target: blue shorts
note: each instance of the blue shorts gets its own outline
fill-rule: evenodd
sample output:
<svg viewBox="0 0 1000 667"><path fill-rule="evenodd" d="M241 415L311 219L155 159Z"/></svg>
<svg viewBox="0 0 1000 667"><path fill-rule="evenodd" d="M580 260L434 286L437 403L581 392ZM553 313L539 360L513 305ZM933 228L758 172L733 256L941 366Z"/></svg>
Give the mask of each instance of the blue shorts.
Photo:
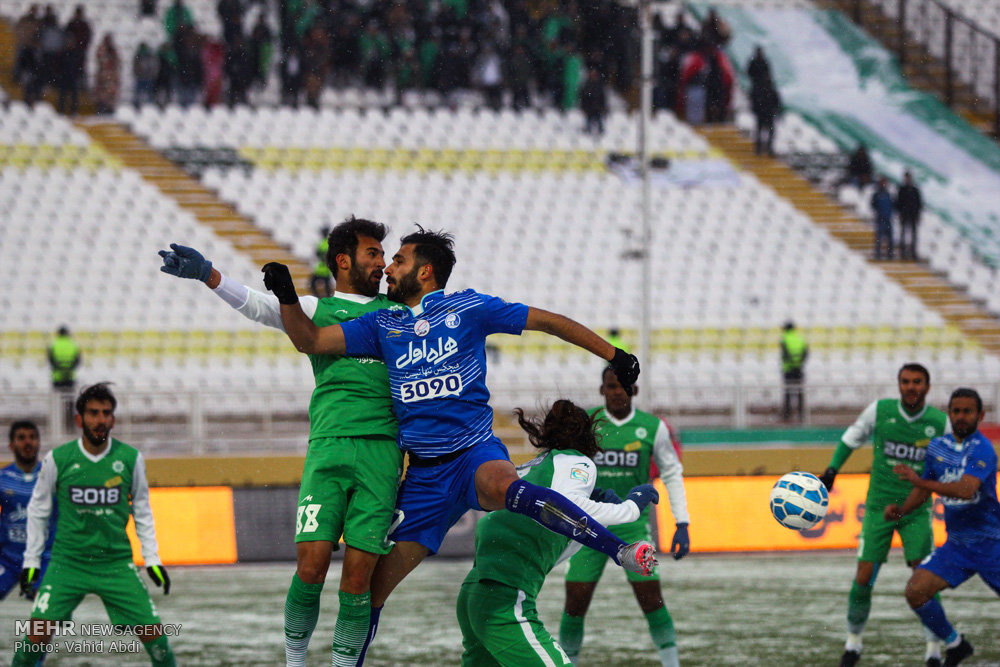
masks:
<svg viewBox="0 0 1000 667"><path fill-rule="evenodd" d="M409 541L416 542L428 548L432 554L437 552L446 533L468 509L482 509L479 504L475 484L475 473L481 464L495 460L510 460L508 451L501 441L495 438L468 448L456 458L445 463L425 467L409 466L399 491L394 529L388 537L394 542Z"/></svg>
<svg viewBox="0 0 1000 667"><path fill-rule="evenodd" d="M944 545L938 548L918 566L936 574L947 582L951 588L956 588L976 573L1000 596L1000 541L982 541L972 546L947 540Z"/></svg>
<svg viewBox="0 0 1000 667"><path fill-rule="evenodd" d="M4 599L10 591L19 585L20 574L22 570L22 558L15 559L5 555L0 555L0 600ZM40 576L36 585L36 590L48 566L48 559L46 558L41 561Z"/></svg>

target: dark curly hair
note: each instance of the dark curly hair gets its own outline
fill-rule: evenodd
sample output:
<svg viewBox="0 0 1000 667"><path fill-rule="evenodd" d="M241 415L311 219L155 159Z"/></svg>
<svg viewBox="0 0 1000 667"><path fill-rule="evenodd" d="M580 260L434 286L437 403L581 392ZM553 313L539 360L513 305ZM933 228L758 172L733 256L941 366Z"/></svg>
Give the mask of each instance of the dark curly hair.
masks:
<svg viewBox="0 0 1000 667"><path fill-rule="evenodd" d="M401 245L415 244L414 254L417 268L427 264L431 264L438 289L444 289L455 265L457 260L454 251L454 238L452 234L442 231L425 230L422 226L417 225L418 231L409 234L401 238Z"/></svg>
<svg viewBox="0 0 1000 667"><path fill-rule="evenodd" d="M351 260L355 261L360 236L365 236L373 238L381 243L387 234L387 229L384 224L366 219L358 218L352 215L344 221L335 226L328 234L328 246L325 263L336 278L337 272L336 256L340 254L346 254L350 256Z"/></svg>
<svg viewBox="0 0 1000 667"><path fill-rule="evenodd" d="M117 401L110 389L107 382L102 382L90 386L83 389L77 398L75 406L78 414L83 415L89 401L111 402L113 413L117 406Z"/></svg>
<svg viewBox="0 0 1000 667"><path fill-rule="evenodd" d="M529 440L535 448L554 450L576 450L589 458L601 451L597 434L594 429L594 418L583 409L566 399L561 399L556 401L542 418L526 418L522 409L515 409L519 425L528 434Z"/></svg>

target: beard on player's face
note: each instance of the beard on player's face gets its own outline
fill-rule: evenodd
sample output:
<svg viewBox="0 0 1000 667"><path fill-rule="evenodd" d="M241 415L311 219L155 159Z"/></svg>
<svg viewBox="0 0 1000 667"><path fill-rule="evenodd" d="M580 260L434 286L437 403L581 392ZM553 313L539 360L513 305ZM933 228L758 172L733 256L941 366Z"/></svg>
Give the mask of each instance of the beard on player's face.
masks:
<svg viewBox="0 0 1000 667"><path fill-rule="evenodd" d="M383 274L382 268L377 268L371 269L362 265L357 262L352 262L348 275L349 283L356 292L365 296L372 297L377 296Z"/></svg>
<svg viewBox="0 0 1000 667"><path fill-rule="evenodd" d="M19 437L11 447L15 460L19 464L26 465L36 463L39 450L39 443L37 435L33 437L27 437L23 438Z"/></svg>
<svg viewBox="0 0 1000 667"><path fill-rule="evenodd" d="M414 267L409 273L402 275L398 275L388 278L390 282L387 291L387 296L392 300L398 303L403 303L420 293L420 285L417 276L420 267Z"/></svg>
<svg viewBox="0 0 1000 667"><path fill-rule="evenodd" d="M111 427L104 425L98 425L92 428L85 424L82 428L84 436L92 445L97 446L103 445L107 441Z"/></svg>

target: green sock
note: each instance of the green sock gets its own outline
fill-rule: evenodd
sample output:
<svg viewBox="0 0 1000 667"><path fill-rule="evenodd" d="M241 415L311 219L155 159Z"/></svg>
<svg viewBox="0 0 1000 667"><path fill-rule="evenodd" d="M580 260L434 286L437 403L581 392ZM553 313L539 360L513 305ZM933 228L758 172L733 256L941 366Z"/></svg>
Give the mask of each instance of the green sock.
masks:
<svg viewBox="0 0 1000 667"><path fill-rule="evenodd" d="M648 623L650 635L659 655L662 665L672 667L679 665L676 643L676 636L672 618L667 608L664 606L645 615Z"/></svg>
<svg viewBox="0 0 1000 667"><path fill-rule="evenodd" d="M872 586L861 586L855 580L852 584L849 596L847 619L849 633L860 635L863 631L871 609Z"/></svg>
<svg viewBox="0 0 1000 667"><path fill-rule="evenodd" d="M324 584L305 584L296 573L293 577L286 599L285 610L285 641L286 663L288 667L304 667L309 641L317 622L320 606L320 595Z"/></svg>
<svg viewBox="0 0 1000 667"><path fill-rule="evenodd" d="M584 616L573 616L563 613L560 624L559 631L559 643L568 656L574 663L580 651L584 636Z"/></svg>
<svg viewBox="0 0 1000 667"><path fill-rule="evenodd" d="M332 665L348 667L356 665L362 648L365 643L368 634L371 611L371 596L369 591L362 594L351 594L339 590L339 600L340 606L334 631L332 650Z"/></svg>
<svg viewBox="0 0 1000 667"><path fill-rule="evenodd" d="M16 650L13 657L12 663L12 667L32 667L38 664L39 659L44 655L40 645L35 644L28 639L26 634L21 641L17 643ZM37 650L29 650L31 649L39 649Z"/></svg>
<svg viewBox="0 0 1000 667"><path fill-rule="evenodd" d="M650 634L654 643L658 649L676 645L676 639L674 627L671 615L665 606L645 615L648 623Z"/></svg>
<svg viewBox="0 0 1000 667"><path fill-rule="evenodd" d="M175 659L166 636L162 635L154 640L144 644L145 649L151 658L151 664L155 667L176 667Z"/></svg>

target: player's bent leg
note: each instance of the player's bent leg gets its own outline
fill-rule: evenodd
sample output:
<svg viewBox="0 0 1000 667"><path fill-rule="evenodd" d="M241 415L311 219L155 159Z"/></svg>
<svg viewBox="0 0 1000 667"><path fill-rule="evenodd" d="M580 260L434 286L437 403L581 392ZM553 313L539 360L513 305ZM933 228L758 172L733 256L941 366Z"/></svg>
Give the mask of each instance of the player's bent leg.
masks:
<svg viewBox="0 0 1000 667"><path fill-rule="evenodd" d="M390 552L380 557L373 573L371 585L373 607L382 607L391 593L399 583L429 555L430 551L427 547L417 542L407 541L400 541L395 544Z"/></svg>
<svg viewBox="0 0 1000 667"><path fill-rule="evenodd" d="M597 581L588 582L572 581L566 581L566 598L564 611L567 615L581 617L585 616L588 610L598 583Z"/></svg>
<svg viewBox="0 0 1000 667"><path fill-rule="evenodd" d="M150 657L151 663L155 667L175 667L176 663L175 658L167 638L163 633L162 625L155 626L144 626L144 633L140 638L147 653Z"/></svg>
<svg viewBox="0 0 1000 667"><path fill-rule="evenodd" d="M410 541L401 541L396 543L388 553L380 557L372 575L371 610L367 635L358 660L359 665L363 663L367 651L377 632L381 612L386 600L394 589L430 552L429 548L419 543Z"/></svg>
<svg viewBox="0 0 1000 667"><path fill-rule="evenodd" d="M535 600L523 591L498 583L479 582L472 589L469 605L471 623L477 634L497 663L506 667L571 667L572 661L559 644L551 637L538 617Z"/></svg>
<svg viewBox="0 0 1000 667"><path fill-rule="evenodd" d="M474 608L478 606L474 599L474 592L478 587L478 583L466 582L461 587L456 606L456 612L463 639L463 648L462 663L463 667L492 667L500 665L490 654L488 649L478 636Z"/></svg>
<svg viewBox="0 0 1000 667"><path fill-rule="evenodd" d="M871 611L871 602L873 587L882 563L864 560L858 560L855 578L852 582L848 599L847 622L847 637L840 663L841 667L851 667L859 661L863 646L862 641L862 634ZM862 541L862 554L865 548L864 541Z"/></svg>
<svg viewBox="0 0 1000 667"><path fill-rule="evenodd" d="M905 590L905 596L911 608L915 609L927 603L939 592L950 586L945 579L925 568L917 567L907 583Z"/></svg>
<svg viewBox="0 0 1000 667"><path fill-rule="evenodd" d="M676 643L676 634L672 618L662 598L659 578L640 581L630 581L636 598L646 618L651 638L657 650L661 664L665 667L679 667L679 658Z"/></svg>
<svg viewBox="0 0 1000 667"><path fill-rule="evenodd" d="M551 489L535 485L520 479L512 463L506 459L484 461L477 467L474 478L478 502L483 509L490 510L503 509L527 516L550 530L614 558L615 562L628 570L647 573L655 564L654 549L651 543L627 544L561 494Z"/></svg>
<svg viewBox="0 0 1000 667"><path fill-rule="evenodd" d="M370 585L373 571L381 555L346 546L339 593L339 610L335 627L332 648L332 666L350 666L358 664L364 650L369 631L371 612L371 602Z"/></svg>
<svg viewBox="0 0 1000 667"><path fill-rule="evenodd" d="M163 633L163 628L154 604L136 566L130 561L126 561L121 564L116 564L101 573L99 579L91 582L91 590L100 597L112 624L133 627L155 667L173 667L176 663L168 639Z"/></svg>
<svg viewBox="0 0 1000 667"><path fill-rule="evenodd" d="M323 584L330 565L334 545L332 541L321 540L315 541L296 542L297 560L296 573L301 581L308 584Z"/></svg>
<svg viewBox="0 0 1000 667"><path fill-rule="evenodd" d="M579 655L583 643L585 631L585 616L588 610L598 582L596 580L587 582L575 581L566 581L566 598L564 610L560 623L559 632L559 642L574 664ZM592 554L601 558L602 564L608 559L602 554L589 550L581 552L585 555ZM577 553L573 558L577 558L581 553ZM572 561L570 567L572 572L573 565Z"/></svg>
<svg viewBox="0 0 1000 667"><path fill-rule="evenodd" d="M321 594L330 563L334 542L327 540L297 542L297 567L287 592L284 613L284 627L286 664L291 667L304 665L309 642L318 620L320 608Z"/></svg>

